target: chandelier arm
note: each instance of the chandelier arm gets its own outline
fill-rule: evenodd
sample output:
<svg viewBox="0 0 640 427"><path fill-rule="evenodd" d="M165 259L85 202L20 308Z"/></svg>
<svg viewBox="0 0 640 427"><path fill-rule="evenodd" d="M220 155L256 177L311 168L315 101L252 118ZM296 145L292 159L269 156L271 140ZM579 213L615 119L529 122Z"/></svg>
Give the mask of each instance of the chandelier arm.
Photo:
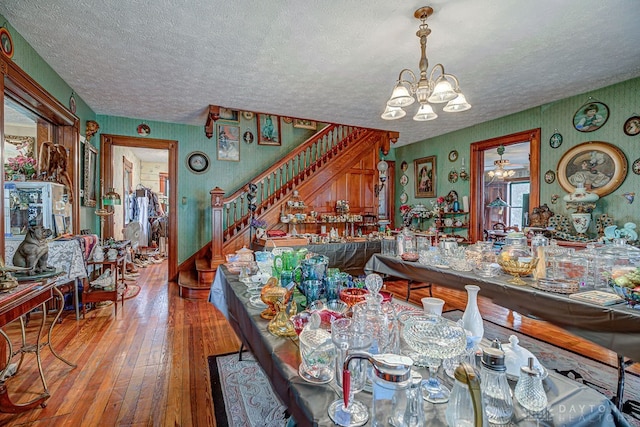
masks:
<svg viewBox="0 0 640 427"><path fill-rule="evenodd" d="M414 86L417 82L417 78L415 74L412 70L405 68L399 73L398 82L401 83L407 83L411 86ZM411 78L411 80L407 80L402 77L405 72L410 74Z"/></svg>

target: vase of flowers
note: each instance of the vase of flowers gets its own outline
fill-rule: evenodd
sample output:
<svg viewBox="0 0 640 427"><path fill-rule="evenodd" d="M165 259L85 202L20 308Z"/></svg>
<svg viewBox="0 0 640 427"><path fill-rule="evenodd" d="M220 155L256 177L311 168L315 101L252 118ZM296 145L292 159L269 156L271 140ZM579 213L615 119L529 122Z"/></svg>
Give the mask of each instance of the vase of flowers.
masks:
<svg viewBox="0 0 640 427"><path fill-rule="evenodd" d="M37 173L36 166L37 163L35 159L31 157L20 154L15 157L8 158L6 163L4 164L5 174L5 179L9 181L23 181L35 178Z"/></svg>
<svg viewBox="0 0 640 427"><path fill-rule="evenodd" d="M256 239L261 239L266 237L266 229L267 225L266 221L256 218L252 218L251 222L251 226L254 230L255 228L255 233Z"/></svg>

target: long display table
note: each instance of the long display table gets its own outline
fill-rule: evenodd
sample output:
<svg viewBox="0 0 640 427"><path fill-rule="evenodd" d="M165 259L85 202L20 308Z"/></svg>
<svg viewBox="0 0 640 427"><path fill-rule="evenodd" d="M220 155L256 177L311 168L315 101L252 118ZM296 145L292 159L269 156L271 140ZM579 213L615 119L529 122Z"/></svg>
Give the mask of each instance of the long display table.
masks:
<svg viewBox="0 0 640 427"><path fill-rule="evenodd" d="M252 306L249 302L250 297L246 285L238 280L238 275L232 273L223 265L218 268L211 290L210 300L224 313L234 330L245 346L250 349L270 380L274 389L299 426L334 426L328 416L327 411L328 405L342 395L333 382L323 385L315 385L305 382L298 374L300 359L297 340L293 339L276 337L270 334L267 329L268 322L260 317L261 309ZM567 378L551 372L546 380L549 400L548 425L629 426L620 413L605 396L589 388ZM434 405L425 401L424 406L426 418L437 425L444 425L444 411L447 405ZM519 426L540 426L540 421L527 417L517 405L514 423ZM370 405L372 396L362 391L356 398Z"/></svg>
<svg viewBox="0 0 640 427"><path fill-rule="evenodd" d="M564 328L574 334L636 361L640 361L640 310L629 308L624 303L605 307L572 299L566 295L543 291L527 285L521 286L506 283L510 276L502 274L492 278L482 278L471 272L462 272L423 265L416 262L406 262L399 258L375 253L364 268L367 273L375 272L405 279L438 284L447 287L463 290L465 285L472 284L482 287L479 295L492 299L494 303L527 316L534 316ZM532 283L533 279L524 278L525 282Z"/></svg>
<svg viewBox="0 0 640 427"><path fill-rule="evenodd" d="M295 246L294 249L306 248L311 252L327 256L329 259L329 266L334 267L355 276L362 274L366 263L374 254L381 252L381 242L378 240L366 240L365 241L338 243L314 244L299 246ZM254 244L253 248L257 250L272 249L261 245Z"/></svg>

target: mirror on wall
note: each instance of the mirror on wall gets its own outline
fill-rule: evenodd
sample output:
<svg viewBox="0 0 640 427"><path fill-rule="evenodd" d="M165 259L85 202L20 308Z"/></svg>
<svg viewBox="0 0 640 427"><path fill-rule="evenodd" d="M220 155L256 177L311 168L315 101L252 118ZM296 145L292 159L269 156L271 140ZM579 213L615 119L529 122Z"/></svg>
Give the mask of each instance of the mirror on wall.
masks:
<svg viewBox="0 0 640 427"><path fill-rule="evenodd" d="M525 226L531 209L539 205L540 129L534 129L505 136L477 142L471 144L470 187L470 237L471 241L484 240L488 231L498 228L516 227L521 230Z"/></svg>

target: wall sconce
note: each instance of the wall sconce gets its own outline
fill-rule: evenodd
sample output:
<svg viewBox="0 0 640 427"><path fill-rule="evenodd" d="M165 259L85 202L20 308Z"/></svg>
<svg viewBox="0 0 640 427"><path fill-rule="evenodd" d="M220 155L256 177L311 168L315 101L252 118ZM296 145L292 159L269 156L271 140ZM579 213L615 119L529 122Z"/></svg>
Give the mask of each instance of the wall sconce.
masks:
<svg viewBox="0 0 640 427"><path fill-rule="evenodd" d="M387 177L388 163L383 159L378 162L377 166L378 174L378 179L379 183L374 186L374 192L376 197L379 197L380 192L383 190Z"/></svg>

